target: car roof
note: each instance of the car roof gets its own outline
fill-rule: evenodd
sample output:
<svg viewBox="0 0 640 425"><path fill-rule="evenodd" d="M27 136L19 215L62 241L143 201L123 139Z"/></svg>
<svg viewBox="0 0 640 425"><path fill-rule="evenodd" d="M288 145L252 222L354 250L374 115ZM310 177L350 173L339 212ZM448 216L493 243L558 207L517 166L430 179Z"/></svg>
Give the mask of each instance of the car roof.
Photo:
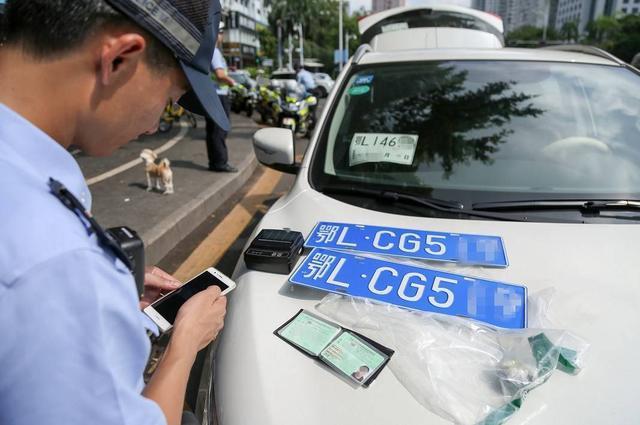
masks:
<svg viewBox="0 0 640 425"><path fill-rule="evenodd" d="M595 55L545 49L503 48L497 49L423 49L377 52L368 52L360 56L356 55L358 64L367 64L438 60L488 60L521 61L566 62L620 66L620 64L611 59Z"/></svg>
<svg viewBox="0 0 640 425"><path fill-rule="evenodd" d="M440 5L426 6L422 5L420 6L403 6L390 9L373 14L365 17L358 22L359 32L363 34L375 25L389 19L407 12L414 12L424 10L443 12L455 12L472 16L481 20L492 26L502 34L504 31L504 26L501 18L495 15L474 9L455 5Z"/></svg>

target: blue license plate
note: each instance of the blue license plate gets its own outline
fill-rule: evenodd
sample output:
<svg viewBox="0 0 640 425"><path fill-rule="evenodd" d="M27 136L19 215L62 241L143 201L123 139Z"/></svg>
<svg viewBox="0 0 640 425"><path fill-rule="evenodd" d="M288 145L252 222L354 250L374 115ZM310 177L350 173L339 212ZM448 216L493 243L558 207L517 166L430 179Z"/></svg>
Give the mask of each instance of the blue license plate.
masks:
<svg viewBox="0 0 640 425"><path fill-rule="evenodd" d="M306 240L305 247L312 247L336 249L420 259L441 261L458 262L467 264L500 267L507 267L508 263L502 238L494 236L436 232L411 229L329 222L320 222L315 227Z"/></svg>
<svg viewBox="0 0 640 425"><path fill-rule="evenodd" d="M526 328L526 312L527 290L524 286L462 276L437 270L390 262L361 256L345 252L319 248L315 248L305 259L290 278L292 283L346 295L368 298L412 309L470 318L504 328Z"/></svg>

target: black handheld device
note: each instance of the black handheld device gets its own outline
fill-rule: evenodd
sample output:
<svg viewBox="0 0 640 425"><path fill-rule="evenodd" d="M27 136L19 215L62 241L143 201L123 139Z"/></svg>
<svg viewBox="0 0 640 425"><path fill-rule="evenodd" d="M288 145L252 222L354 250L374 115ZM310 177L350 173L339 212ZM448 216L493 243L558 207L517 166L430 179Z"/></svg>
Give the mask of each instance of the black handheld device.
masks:
<svg viewBox="0 0 640 425"><path fill-rule="evenodd" d="M243 255L246 264L249 269L281 274L286 274L290 273L303 249L304 239L302 233L285 229L263 229L259 233L253 240Z"/></svg>

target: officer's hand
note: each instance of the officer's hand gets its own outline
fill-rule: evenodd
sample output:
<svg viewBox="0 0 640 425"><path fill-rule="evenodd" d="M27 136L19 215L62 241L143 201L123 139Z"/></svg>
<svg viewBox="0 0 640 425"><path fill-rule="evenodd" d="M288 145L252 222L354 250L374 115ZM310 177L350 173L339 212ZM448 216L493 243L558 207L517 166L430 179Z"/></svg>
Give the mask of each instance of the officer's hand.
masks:
<svg viewBox="0 0 640 425"><path fill-rule="evenodd" d="M174 323L174 327L172 339L174 344L189 346L198 351L207 346L210 342L214 340L223 327L227 301L225 296L220 296L221 290L216 286L212 286L207 289L198 293L189 299L180 309Z"/></svg>
<svg viewBox="0 0 640 425"><path fill-rule="evenodd" d="M143 309L158 299L162 295L173 290L174 290L182 285L182 283L169 274L157 267L154 266L145 268L144 292L140 301L140 308Z"/></svg>

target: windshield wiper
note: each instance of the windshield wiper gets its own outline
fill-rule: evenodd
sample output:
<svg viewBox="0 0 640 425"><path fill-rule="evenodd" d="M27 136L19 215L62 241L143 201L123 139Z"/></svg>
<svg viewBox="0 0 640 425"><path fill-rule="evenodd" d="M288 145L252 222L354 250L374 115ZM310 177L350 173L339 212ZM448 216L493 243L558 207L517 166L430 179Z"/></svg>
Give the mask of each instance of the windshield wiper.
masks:
<svg viewBox="0 0 640 425"><path fill-rule="evenodd" d="M428 197L421 197L397 191L369 189L351 186L328 186L320 190L324 193L347 194L363 195L369 197L376 198L392 202L399 201L414 201L423 205L431 207L434 209L439 209L452 210L450 209L460 210L465 207L460 201L451 201Z"/></svg>
<svg viewBox="0 0 640 425"><path fill-rule="evenodd" d="M640 210L640 200L622 200L616 199L614 200L536 200L515 201L474 203L471 208L476 211L524 211L564 209L573 209L580 210L584 212L599 212L603 210Z"/></svg>
<svg viewBox="0 0 640 425"><path fill-rule="evenodd" d="M425 207L438 211L454 214L475 217L504 221L530 221L527 216L521 217L511 214L505 214L467 210L464 209L464 205L458 201L450 201L427 197L422 197L395 191L367 189L350 186L329 186L321 189L321 192L328 194L338 194L362 196L388 202L397 202L408 203ZM583 221L551 218L537 218L533 221L552 222L577 223L583 223Z"/></svg>

